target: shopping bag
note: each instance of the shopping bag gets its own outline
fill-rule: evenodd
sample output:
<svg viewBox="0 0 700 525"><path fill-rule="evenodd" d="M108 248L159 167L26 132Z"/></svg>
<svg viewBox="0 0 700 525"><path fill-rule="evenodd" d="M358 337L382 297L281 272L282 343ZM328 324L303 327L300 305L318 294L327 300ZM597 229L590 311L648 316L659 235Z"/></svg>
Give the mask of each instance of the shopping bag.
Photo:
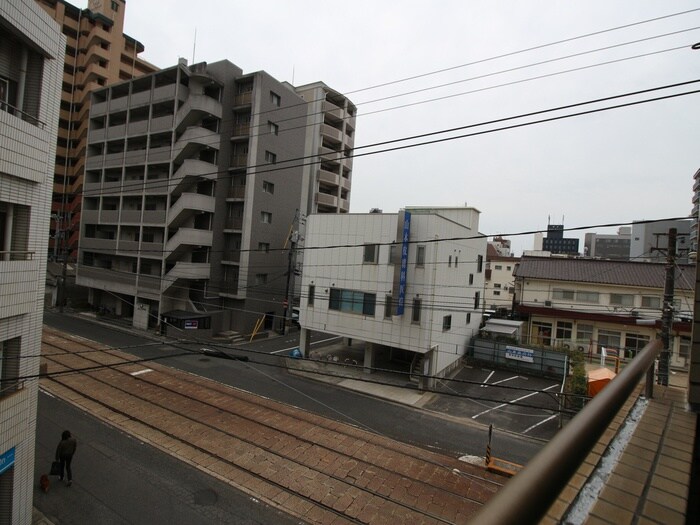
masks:
<svg viewBox="0 0 700 525"><path fill-rule="evenodd" d="M55 475L60 476L62 473L61 462L59 461L53 461L51 465L50 474L51 475Z"/></svg>

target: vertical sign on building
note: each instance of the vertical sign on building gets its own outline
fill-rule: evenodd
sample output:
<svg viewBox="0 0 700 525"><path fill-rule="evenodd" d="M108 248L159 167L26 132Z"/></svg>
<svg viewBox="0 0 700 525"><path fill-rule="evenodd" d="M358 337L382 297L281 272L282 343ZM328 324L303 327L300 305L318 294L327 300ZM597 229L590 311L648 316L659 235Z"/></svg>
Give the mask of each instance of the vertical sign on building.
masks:
<svg viewBox="0 0 700 525"><path fill-rule="evenodd" d="M404 311L407 279L408 255L409 246L411 213L405 210L399 213L398 230L401 240L401 251L399 272L394 272L394 283L392 292L396 300L396 310L395 315L399 316L403 315Z"/></svg>

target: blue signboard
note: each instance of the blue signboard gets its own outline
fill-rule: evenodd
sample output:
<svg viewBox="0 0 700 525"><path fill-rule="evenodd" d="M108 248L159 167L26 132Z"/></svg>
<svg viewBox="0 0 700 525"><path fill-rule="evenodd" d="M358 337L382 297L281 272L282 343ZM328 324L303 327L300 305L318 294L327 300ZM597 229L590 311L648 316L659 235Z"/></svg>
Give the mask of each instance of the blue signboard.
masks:
<svg viewBox="0 0 700 525"><path fill-rule="evenodd" d="M15 459L15 446L1 455L0 456L0 475L4 473L7 470L14 465Z"/></svg>
<svg viewBox="0 0 700 525"><path fill-rule="evenodd" d="M402 246L400 272L398 300L396 315L403 315L405 302L406 280L408 261L408 252L410 231L411 213L405 210L402 237Z"/></svg>

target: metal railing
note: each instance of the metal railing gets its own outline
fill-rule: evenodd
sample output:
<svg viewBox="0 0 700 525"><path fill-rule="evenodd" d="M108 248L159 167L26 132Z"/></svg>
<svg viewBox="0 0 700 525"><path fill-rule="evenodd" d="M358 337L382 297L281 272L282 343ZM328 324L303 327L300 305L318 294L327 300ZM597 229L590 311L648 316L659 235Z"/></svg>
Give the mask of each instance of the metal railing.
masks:
<svg viewBox="0 0 700 525"><path fill-rule="evenodd" d="M11 251L0 251L0 261L29 261L33 260L35 252L31 251L20 251L15 250Z"/></svg>
<svg viewBox="0 0 700 525"><path fill-rule="evenodd" d="M45 123L34 116L21 110L20 109L0 100L0 110L16 116L21 119L41 129L45 129Z"/></svg>
<svg viewBox="0 0 700 525"><path fill-rule="evenodd" d="M470 523L478 525L518 525L539 523L570 479L578 469L646 373L646 396L651 397L653 386L653 365L662 348L662 341L658 339L648 343L624 370L587 404L585 408L575 417L512 479L481 510Z"/></svg>

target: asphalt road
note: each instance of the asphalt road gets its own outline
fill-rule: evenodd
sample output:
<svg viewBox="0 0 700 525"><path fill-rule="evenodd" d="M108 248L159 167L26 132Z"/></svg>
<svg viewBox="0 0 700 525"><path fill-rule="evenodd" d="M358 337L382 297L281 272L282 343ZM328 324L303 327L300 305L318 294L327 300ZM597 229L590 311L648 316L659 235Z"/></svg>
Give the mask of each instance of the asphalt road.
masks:
<svg viewBox="0 0 700 525"><path fill-rule="evenodd" d="M271 353L291 345L293 340L292 335L243 346L262 351L251 356L251 362L222 360L195 354L158 360L163 364L193 373L331 418L361 427L400 441L435 450L456 457L464 455L484 456L489 428L483 425L453 418L447 415L396 404L288 373L281 356ZM125 351L144 358L162 357L182 352L188 348L199 349L203 344L152 345L153 341L133 332L127 332L95 323L89 320L47 311L43 319L47 325L115 347L132 346ZM543 441L504 432L495 434L493 445L504 452L500 457L523 465L543 447ZM148 345L137 348L133 345Z"/></svg>
<svg viewBox="0 0 700 525"><path fill-rule="evenodd" d="M74 483L70 488L52 476L49 493L42 493L37 486L34 493L34 506L55 523L63 525L101 524L106 525L139 524L147 523L151 525L200 524L293 524L298 522L179 460L135 439L79 410L67 403L44 393L40 393L38 407L35 480L48 471L62 431L68 429L77 437L78 447L73 462Z"/></svg>

